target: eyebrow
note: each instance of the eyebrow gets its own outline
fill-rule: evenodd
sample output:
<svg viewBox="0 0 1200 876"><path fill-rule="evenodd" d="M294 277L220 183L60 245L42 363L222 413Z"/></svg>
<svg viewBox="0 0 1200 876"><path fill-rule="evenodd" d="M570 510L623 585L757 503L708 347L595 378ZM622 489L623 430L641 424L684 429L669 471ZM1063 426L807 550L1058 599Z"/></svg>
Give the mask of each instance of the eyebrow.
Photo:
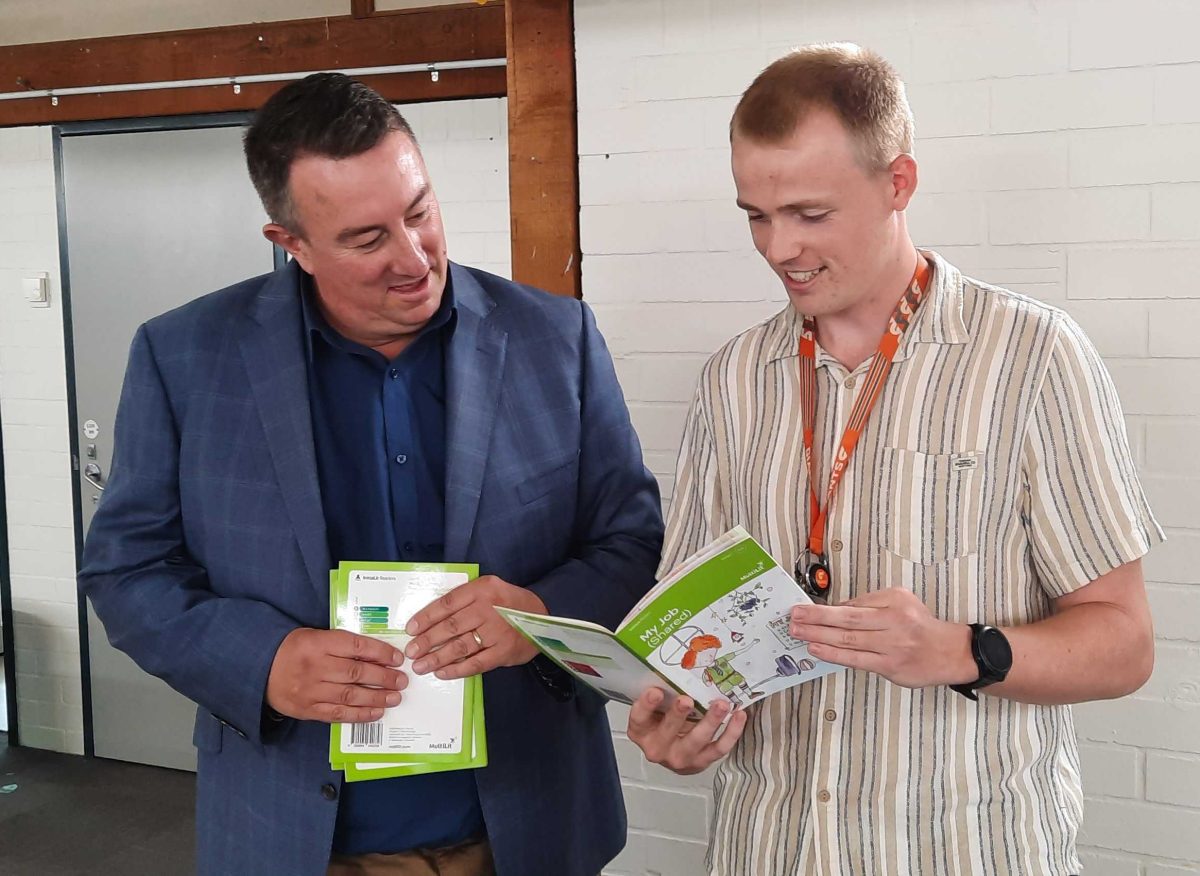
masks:
<svg viewBox="0 0 1200 876"><path fill-rule="evenodd" d="M339 233L336 239L340 243L344 243L357 237L375 231L382 230L382 226L377 225L364 226L346 229ZM421 188L405 210L405 215L410 211L430 193L430 187L427 182Z"/></svg>
<svg viewBox="0 0 1200 876"><path fill-rule="evenodd" d="M781 212L786 211L801 212L799 211L818 209L829 209L829 205L824 202L816 200L803 200L783 205L780 209ZM739 199L735 203L740 209L750 212L764 212L758 208Z"/></svg>

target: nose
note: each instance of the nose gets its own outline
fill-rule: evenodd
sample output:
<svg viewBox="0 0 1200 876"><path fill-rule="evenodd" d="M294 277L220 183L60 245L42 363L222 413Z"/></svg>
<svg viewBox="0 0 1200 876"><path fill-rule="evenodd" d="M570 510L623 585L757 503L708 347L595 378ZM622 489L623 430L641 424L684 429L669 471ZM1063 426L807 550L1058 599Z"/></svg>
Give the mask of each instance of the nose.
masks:
<svg viewBox="0 0 1200 876"><path fill-rule="evenodd" d="M802 235L794 223L783 221L773 221L761 232L764 236L760 250L771 266L783 266L798 258L804 250Z"/></svg>
<svg viewBox="0 0 1200 876"><path fill-rule="evenodd" d="M416 279L422 277L429 270L429 260L422 243L419 229L411 228L405 225L400 232L392 235L389 269L398 276Z"/></svg>

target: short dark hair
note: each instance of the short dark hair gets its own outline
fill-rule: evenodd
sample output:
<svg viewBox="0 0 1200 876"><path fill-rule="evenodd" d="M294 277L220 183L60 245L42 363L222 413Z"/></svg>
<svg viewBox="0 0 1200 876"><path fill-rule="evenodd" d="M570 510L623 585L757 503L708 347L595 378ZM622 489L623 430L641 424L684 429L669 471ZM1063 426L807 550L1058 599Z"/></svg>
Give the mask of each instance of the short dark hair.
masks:
<svg viewBox="0 0 1200 876"><path fill-rule="evenodd" d="M312 155L339 159L361 154L376 146L391 132L401 131L417 142L409 124L392 104L371 88L343 74L323 72L309 75L282 88L266 101L245 133L243 143L250 177L271 220L297 233L302 232L294 212L288 183L292 164L299 156Z"/></svg>
<svg viewBox="0 0 1200 876"><path fill-rule="evenodd" d="M857 143L864 166L871 170L883 170L900 154L913 152L913 119L902 80L891 65L875 52L847 42L802 46L769 65L741 96L731 123L731 136L741 136L763 144L776 145L789 138L813 108L832 109Z"/></svg>

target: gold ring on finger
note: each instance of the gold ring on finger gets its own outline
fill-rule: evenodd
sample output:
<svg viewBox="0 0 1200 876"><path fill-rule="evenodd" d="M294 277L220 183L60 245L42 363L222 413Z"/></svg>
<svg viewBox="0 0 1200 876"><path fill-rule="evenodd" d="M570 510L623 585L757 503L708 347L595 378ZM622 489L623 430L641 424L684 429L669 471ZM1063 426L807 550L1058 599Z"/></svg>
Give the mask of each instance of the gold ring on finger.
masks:
<svg viewBox="0 0 1200 876"><path fill-rule="evenodd" d="M484 649L484 644L479 634L478 630L472 630L470 633L476 644L480 649Z"/></svg>

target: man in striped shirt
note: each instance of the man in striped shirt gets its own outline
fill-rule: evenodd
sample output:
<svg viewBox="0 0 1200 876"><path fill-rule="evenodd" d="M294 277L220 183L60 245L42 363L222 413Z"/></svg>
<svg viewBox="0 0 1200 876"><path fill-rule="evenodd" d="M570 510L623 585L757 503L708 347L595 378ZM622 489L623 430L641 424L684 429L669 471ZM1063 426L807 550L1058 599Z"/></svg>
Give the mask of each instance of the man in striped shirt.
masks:
<svg viewBox="0 0 1200 876"><path fill-rule="evenodd" d="M905 211L917 186L912 119L900 79L884 60L853 45L804 47L768 67L742 96L731 125L733 172L755 245L784 283L791 306L728 342L706 365L686 424L660 575L729 527L744 525L780 563L808 581L819 603L794 609L790 629L816 656L851 668L733 713L719 701L697 725L686 725L687 699L658 714L662 693L651 690L631 710L628 733L651 760L684 774L718 763L708 865L719 876L1079 873L1076 839L1082 813L1079 762L1069 703L1127 695L1147 681L1153 662L1153 635L1139 558L1163 538L1139 487L1117 397L1099 356L1070 317L1034 300L966 278L937 254L916 249L906 230Z"/></svg>

